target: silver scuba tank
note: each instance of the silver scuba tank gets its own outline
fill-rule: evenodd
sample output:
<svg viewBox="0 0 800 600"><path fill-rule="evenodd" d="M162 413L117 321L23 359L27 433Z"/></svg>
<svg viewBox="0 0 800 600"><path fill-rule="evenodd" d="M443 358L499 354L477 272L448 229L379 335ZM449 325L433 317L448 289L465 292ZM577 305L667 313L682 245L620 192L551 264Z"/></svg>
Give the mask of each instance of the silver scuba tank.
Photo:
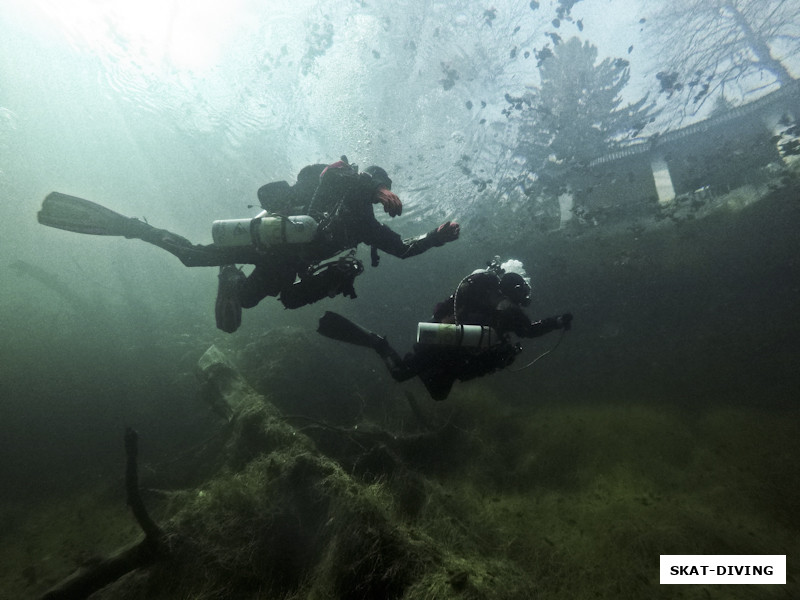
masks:
<svg viewBox="0 0 800 600"><path fill-rule="evenodd" d="M309 243L313 238L319 225L311 216L303 215L284 217L269 215L264 212L255 218L243 219L215 220L212 225L212 236L214 244L218 246L229 247L253 246L261 248L284 244Z"/></svg>
<svg viewBox="0 0 800 600"><path fill-rule="evenodd" d="M417 343L424 344L484 348L494 345L502 341L500 337L495 330L488 326L418 322Z"/></svg>

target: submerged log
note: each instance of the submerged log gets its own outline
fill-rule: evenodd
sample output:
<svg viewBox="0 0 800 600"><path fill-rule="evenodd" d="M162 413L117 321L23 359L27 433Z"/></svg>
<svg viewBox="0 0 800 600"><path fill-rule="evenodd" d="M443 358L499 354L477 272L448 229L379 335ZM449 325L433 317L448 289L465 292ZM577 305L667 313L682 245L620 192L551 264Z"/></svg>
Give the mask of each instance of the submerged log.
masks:
<svg viewBox="0 0 800 600"><path fill-rule="evenodd" d="M452 591L476 589L475 596L493 598L486 592L495 585L495 575L479 575L490 571L505 581L523 576L495 561L477 561L441 548L428 533L428 523L439 523L451 502L424 474L446 469L453 456L476 455L471 437L449 422L434 430L401 436L364 422L352 427L334 426L314 417L281 414L268 398L254 391L221 349L211 348L198 362L198 372L210 403L229 419L215 474L198 489L182 495L174 505L166 535L148 515L138 495L136 436L130 429L126 435L128 503L146 539L78 571L40 598L66 600L100 597L110 599L151 597L156 589L163 598L244 598L266 589L275 597L395 598L424 596L453 597ZM469 537L469 527L462 524L456 534ZM533 593L511 594L507 598L529 598ZM297 428L286 421L306 421Z"/></svg>

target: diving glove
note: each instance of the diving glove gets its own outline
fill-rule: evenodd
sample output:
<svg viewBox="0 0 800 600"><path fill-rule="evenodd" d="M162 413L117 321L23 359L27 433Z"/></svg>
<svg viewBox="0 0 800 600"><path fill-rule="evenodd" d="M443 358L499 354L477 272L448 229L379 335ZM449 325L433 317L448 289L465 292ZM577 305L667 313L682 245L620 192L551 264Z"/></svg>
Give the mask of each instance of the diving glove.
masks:
<svg viewBox="0 0 800 600"><path fill-rule="evenodd" d="M460 234L460 226L457 222L447 221L428 234L432 239L434 246L441 246L458 238Z"/></svg>
<svg viewBox="0 0 800 600"><path fill-rule="evenodd" d="M389 214L390 217L395 217L401 215L403 206L399 197L385 187L381 187L376 191L374 203L382 203L385 212Z"/></svg>
<svg viewBox="0 0 800 600"><path fill-rule="evenodd" d="M556 327L560 329L564 329L566 331L570 330L573 317L571 313L565 313L556 317Z"/></svg>

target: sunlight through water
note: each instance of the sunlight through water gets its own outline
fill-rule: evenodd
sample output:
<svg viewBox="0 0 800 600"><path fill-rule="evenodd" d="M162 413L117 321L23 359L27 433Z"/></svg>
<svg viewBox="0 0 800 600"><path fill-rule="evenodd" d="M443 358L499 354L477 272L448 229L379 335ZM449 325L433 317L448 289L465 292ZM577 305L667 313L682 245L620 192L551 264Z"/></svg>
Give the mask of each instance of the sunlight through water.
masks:
<svg viewBox="0 0 800 600"><path fill-rule="evenodd" d="M223 3L212 0L201 0L190 2L175 0L167 2L156 0L66 0L43 0L34 5L63 29L75 48L113 57L134 59L141 68L149 71L170 70L202 71L215 65L225 42L234 31L238 12L237 0Z"/></svg>

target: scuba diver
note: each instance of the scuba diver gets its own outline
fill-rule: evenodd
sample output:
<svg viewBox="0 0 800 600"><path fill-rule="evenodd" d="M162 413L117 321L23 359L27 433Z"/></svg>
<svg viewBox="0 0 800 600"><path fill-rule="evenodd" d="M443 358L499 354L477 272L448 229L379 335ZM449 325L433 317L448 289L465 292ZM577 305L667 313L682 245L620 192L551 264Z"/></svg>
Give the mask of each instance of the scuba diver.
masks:
<svg viewBox="0 0 800 600"><path fill-rule="evenodd" d="M418 375L432 398L438 401L447 399L455 380L465 381L503 369L512 364L522 347L511 340L511 334L521 338L539 337L557 329L570 330L573 314L567 313L532 322L523 310L531 301L531 284L520 261L509 260L501 264L498 256L484 269L477 270L464 278L449 297L437 305L429 322L419 323L416 343L412 352L401 358L384 337L368 330L331 311L327 311L319 322L318 332L324 336L375 350L383 360L393 378L401 382Z"/></svg>
<svg viewBox="0 0 800 600"><path fill-rule="evenodd" d="M402 214L402 202L391 190L392 182L383 167L371 166L361 172L344 157L330 165L308 165L301 170L294 186L282 181L266 184L257 191L262 211L256 218L214 221L212 228L213 245L197 245L178 235L134 218L126 217L88 200L54 192L46 197L37 216L40 224L86 234L120 236L139 239L168 251L189 267L220 266L215 312L217 327L230 334L241 325L242 308L252 308L266 296L277 296L286 308L294 309L339 294L355 299L354 280L363 270L363 265L354 255L359 242L371 245L371 266L379 265L378 249L404 260L457 239L460 233L459 224L449 221L421 236L405 239L375 218L371 205L380 203L391 218ZM255 265L248 277L236 264Z"/></svg>

